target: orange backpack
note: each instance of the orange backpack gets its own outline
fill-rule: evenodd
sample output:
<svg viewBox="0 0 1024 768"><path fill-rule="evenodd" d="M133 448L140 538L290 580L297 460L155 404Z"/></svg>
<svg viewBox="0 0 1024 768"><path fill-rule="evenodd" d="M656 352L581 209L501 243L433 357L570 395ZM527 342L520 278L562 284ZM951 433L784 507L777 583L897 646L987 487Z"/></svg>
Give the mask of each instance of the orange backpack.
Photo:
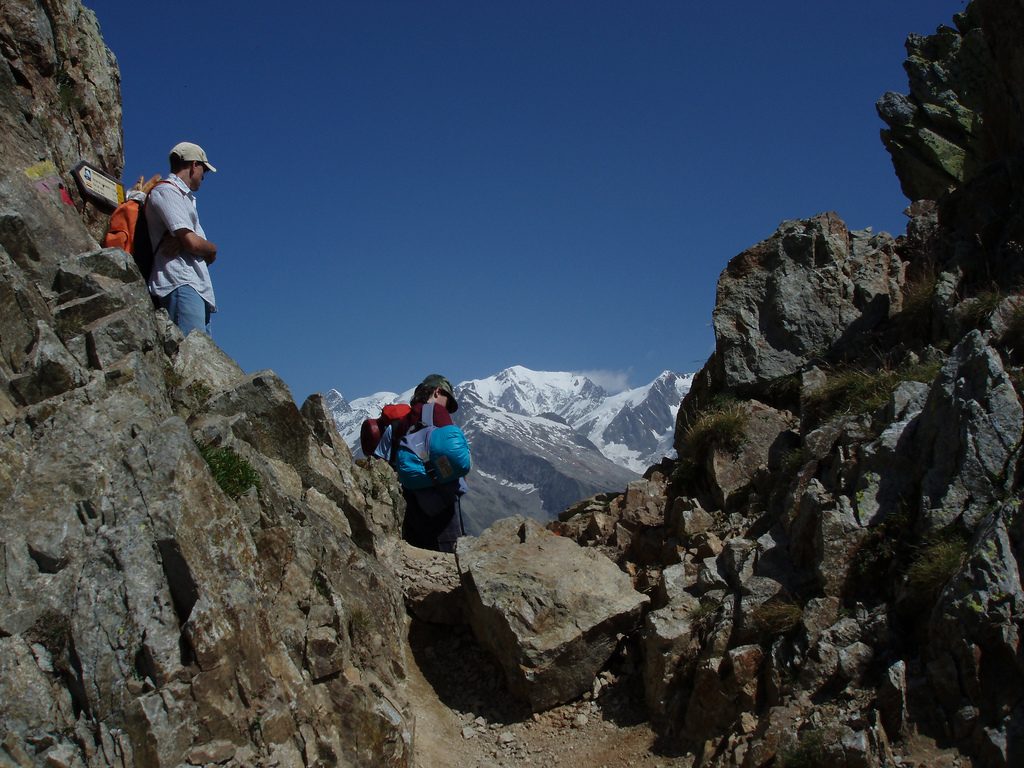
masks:
<svg viewBox="0 0 1024 768"><path fill-rule="evenodd" d="M119 247L132 255L143 277L148 283L154 260L154 253L150 239L145 213L145 205L130 197L115 209L111 215L109 227L102 241L102 247ZM145 197L159 184L172 182L162 181L159 176L155 176L145 183L141 176L131 192L142 192Z"/></svg>

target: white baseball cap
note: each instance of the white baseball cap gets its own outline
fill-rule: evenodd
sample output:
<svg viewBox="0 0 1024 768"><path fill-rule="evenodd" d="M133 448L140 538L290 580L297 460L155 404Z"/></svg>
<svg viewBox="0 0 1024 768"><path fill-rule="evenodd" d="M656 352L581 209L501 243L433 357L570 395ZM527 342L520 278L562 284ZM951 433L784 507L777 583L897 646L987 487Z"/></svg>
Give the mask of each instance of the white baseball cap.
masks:
<svg viewBox="0 0 1024 768"><path fill-rule="evenodd" d="M170 156L172 159L176 156L181 160L185 162L197 161L203 163L206 168L213 173L217 171L210 163L204 150L199 146L193 143L187 142L181 142L173 147L170 152Z"/></svg>

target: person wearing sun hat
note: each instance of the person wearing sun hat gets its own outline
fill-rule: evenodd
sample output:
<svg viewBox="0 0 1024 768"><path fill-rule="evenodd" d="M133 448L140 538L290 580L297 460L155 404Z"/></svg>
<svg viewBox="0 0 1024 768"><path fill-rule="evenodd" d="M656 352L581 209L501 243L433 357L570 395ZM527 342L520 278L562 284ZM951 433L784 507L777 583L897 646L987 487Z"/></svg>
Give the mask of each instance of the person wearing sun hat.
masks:
<svg viewBox="0 0 1024 768"><path fill-rule="evenodd" d="M210 333L210 314L217 311L209 267L217 257L217 247L207 239L199 220L195 196L207 172L217 172L203 149L194 143L182 142L173 147L169 153L170 174L149 193L145 208L150 238L154 253L154 261L149 283L149 291L186 337L194 328Z"/></svg>
<svg viewBox="0 0 1024 768"><path fill-rule="evenodd" d="M450 494L444 498L451 500L444 504L439 512L427 513L420 501L421 497L414 490L403 487L403 495L406 501L406 512L403 524L402 536L405 541L419 548L444 552L454 552L456 540L464 534L460 499L468 489L463 478L451 483ZM384 432L374 454L395 466L398 448L404 436L426 420L425 411L431 409L429 416L433 427L442 428L453 424L450 414L458 411L458 404L451 383L438 373L426 377L415 389L410 401L411 409L407 415L387 427Z"/></svg>

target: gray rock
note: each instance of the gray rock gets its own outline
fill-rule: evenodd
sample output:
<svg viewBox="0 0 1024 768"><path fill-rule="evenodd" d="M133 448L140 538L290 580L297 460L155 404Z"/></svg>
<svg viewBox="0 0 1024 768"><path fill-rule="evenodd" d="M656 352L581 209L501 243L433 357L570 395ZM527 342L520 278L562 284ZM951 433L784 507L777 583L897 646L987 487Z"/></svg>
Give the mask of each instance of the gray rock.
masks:
<svg viewBox="0 0 1024 768"><path fill-rule="evenodd" d="M511 692L538 712L574 699L590 689L594 679L617 646L619 635L635 628L648 598L634 591L627 576L604 556L544 530L536 523L517 516L498 522L478 538L466 537L459 540L456 553L474 633L483 646L489 649L503 666Z"/></svg>
<svg viewBox="0 0 1024 768"><path fill-rule="evenodd" d="M920 442L913 447L916 460L924 458L927 469L922 478L921 502L925 528L945 526L962 515L969 529L977 524L991 502L1001 493L1007 478L1013 474L1017 459L1017 448L1024 423L1024 408L997 352L986 344L981 334L974 331L958 345L936 380L919 424Z"/></svg>
<svg viewBox="0 0 1024 768"><path fill-rule="evenodd" d="M182 379L185 386L195 382L200 382L209 389L214 390L226 387L244 377L245 373L240 366L220 349L207 334L200 331L188 336L181 344L174 359L174 370Z"/></svg>
<svg viewBox="0 0 1024 768"><path fill-rule="evenodd" d="M720 509L727 505L729 498L749 487L758 471L767 468L770 450L781 434L793 428L797 424L793 415L764 405L754 400L740 405L745 420L742 443L734 449L714 448L708 458L708 475L714 500Z"/></svg>
<svg viewBox="0 0 1024 768"><path fill-rule="evenodd" d="M690 693L687 686L692 680L693 666L701 650L699 609L700 600L684 594L664 608L649 613L645 619L645 631L643 637L643 672L645 696L649 713L657 723L670 723L676 720Z"/></svg>
<svg viewBox="0 0 1024 768"><path fill-rule="evenodd" d="M814 356L828 352L855 327L861 333L897 313L902 305L903 264L895 254L893 240L887 235L850 232L835 213L826 213L807 220L783 222L774 236L734 258L719 279L718 296L713 317L723 385L728 389L765 383L796 372Z"/></svg>
<svg viewBox="0 0 1024 768"><path fill-rule="evenodd" d="M889 667L878 690L878 703L883 724L887 733L892 740L899 740L905 735L908 727L907 676L906 663L901 660Z"/></svg>

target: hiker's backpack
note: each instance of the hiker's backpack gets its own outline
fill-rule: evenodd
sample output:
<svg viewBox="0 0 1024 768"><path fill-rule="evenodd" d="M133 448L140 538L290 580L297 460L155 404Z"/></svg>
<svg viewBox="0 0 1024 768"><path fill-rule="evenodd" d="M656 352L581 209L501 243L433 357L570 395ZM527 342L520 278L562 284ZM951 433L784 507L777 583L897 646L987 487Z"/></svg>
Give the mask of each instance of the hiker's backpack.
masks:
<svg viewBox="0 0 1024 768"><path fill-rule="evenodd" d="M387 427L394 422L404 417L410 412L411 408L408 404L396 404L384 406L379 417L375 419L367 419L362 423L360 431L360 445L363 455L367 457L373 455Z"/></svg>
<svg viewBox="0 0 1024 768"><path fill-rule="evenodd" d="M433 423L433 408L424 406L421 419L401 440L398 446L395 466L402 487L414 490L431 488L453 483L469 473L471 466L470 450L463 431L454 424L436 428Z"/></svg>
<svg viewBox="0 0 1024 768"><path fill-rule="evenodd" d="M109 228L103 239L102 247L120 247L132 255L144 279L148 284L154 262L154 253L145 214L145 201L150 191L161 183L173 183L156 177L140 189L135 189L128 193L128 198L116 208L111 215Z"/></svg>
<svg viewBox="0 0 1024 768"><path fill-rule="evenodd" d="M109 228L102 242L103 247L120 247L132 255L144 279L148 282L154 259L153 251L149 236L143 204L135 199L129 198L118 206L111 215Z"/></svg>

